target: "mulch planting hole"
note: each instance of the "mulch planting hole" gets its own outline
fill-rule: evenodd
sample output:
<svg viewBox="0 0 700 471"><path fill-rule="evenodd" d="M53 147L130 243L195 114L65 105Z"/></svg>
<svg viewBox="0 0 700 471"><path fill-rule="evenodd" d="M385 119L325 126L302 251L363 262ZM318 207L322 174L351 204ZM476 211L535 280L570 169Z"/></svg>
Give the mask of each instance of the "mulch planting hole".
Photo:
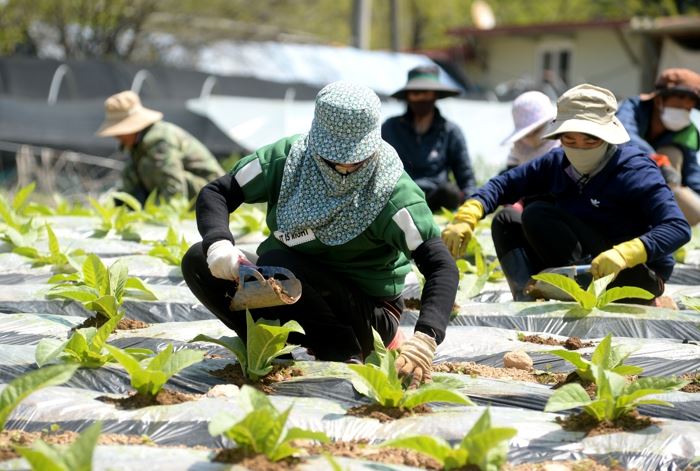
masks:
<svg viewBox="0 0 700 471"><path fill-rule="evenodd" d="M288 380L295 377L303 376L302 370L291 365L285 364L274 365L272 371L267 375L256 382L251 382L243 373L239 363L226 365L224 368L216 370L209 370L212 375L222 379L228 383L233 384L240 387L247 384L256 388L267 394L275 393L274 384Z"/></svg>
<svg viewBox="0 0 700 471"><path fill-rule="evenodd" d="M636 410L631 413L623 416L613 421L605 421L599 422L594 418L583 412L567 416L563 418L557 417L555 420L564 430L585 432L588 437L593 436L628 431L637 431L648 427L658 422L649 417L641 415Z"/></svg>
<svg viewBox="0 0 700 471"><path fill-rule="evenodd" d="M418 406L410 410L406 409L401 409L393 407L386 407L379 404L370 404L368 405L355 406L347 410L347 415L376 419L382 422L386 422L402 418L419 414L428 414L432 412L432 409L428 406L424 404Z"/></svg>
<svg viewBox="0 0 700 471"><path fill-rule="evenodd" d="M127 397L117 398L106 396L97 397L96 400L115 405L115 408L127 410L137 409L150 406L163 405L173 405L191 401L198 399L201 395L189 394L162 388L157 395L151 397L142 395L135 393Z"/></svg>
<svg viewBox="0 0 700 471"><path fill-rule="evenodd" d="M500 379L510 379L537 383L542 384L555 384L564 380L566 377L566 373L540 372L530 372L514 368L502 368L483 365L472 362L446 362L434 365L433 371L438 372L463 374L467 375Z"/></svg>
<svg viewBox="0 0 700 471"><path fill-rule="evenodd" d="M593 342L590 341L586 342L577 337L570 337L563 341L550 337L545 337L538 335L529 335L519 334L518 339L519 341L543 345L558 346L562 346L568 350L576 350L587 347L593 346Z"/></svg>
<svg viewBox="0 0 700 471"><path fill-rule="evenodd" d="M116 327L117 330L129 330L142 329L147 327L150 325L142 321L126 318L122 318L118 323ZM82 328L93 327L98 328L108 321L107 317L101 316L94 316L86 318L82 323L72 328L71 332Z"/></svg>
<svg viewBox="0 0 700 471"><path fill-rule="evenodd" d="M683 379L691 382L679 390L688 393L700 393L700 373L691 373L689 374L685 374L680 377Z"/></svg>

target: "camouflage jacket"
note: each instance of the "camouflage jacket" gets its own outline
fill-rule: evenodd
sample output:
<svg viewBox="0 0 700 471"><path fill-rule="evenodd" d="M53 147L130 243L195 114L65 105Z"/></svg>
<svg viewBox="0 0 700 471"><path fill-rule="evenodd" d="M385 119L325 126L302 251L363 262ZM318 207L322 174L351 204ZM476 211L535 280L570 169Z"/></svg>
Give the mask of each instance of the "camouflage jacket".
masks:
<svg viewBox="0 0 700 471"><path fill-rule="evenodd" d="M178 194L185 196L189 199L195 197L204 185L225 173L215 158L203 144L183 129L171 123L160 121L147 128L139 134L137 142L131 152L131 158L123 172L122 190L133 195L143 202L153 190L157 190L158 195L166 199Z"/></svg>

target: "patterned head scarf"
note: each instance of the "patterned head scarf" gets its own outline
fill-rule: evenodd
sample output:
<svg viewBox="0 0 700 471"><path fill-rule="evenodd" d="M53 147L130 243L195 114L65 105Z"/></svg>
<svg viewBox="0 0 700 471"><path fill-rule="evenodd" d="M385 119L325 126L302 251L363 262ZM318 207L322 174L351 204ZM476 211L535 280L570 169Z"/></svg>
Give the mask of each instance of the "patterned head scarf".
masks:
<svg viewBox="0 0 700 471"><path fill-rule="evenodd" d="M379 122L380 114L380 100L370 88L342 81L330 84L320 91L316 99L314 118L310 132L293 144L285 163L277 210L278 230L284 233L312 230L321 243L333 246L345 243L362 233L374 220L388 201L396 183L403 171L403 166L394 149L381 138ZM363 162L362 166L350 174L342 175L326 162L348 164Z"/></svg>

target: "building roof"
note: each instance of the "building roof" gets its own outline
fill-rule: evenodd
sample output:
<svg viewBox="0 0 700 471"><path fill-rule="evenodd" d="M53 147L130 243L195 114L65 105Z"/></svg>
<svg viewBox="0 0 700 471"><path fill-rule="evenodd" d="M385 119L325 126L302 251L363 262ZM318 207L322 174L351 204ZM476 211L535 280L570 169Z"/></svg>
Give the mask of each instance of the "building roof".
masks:
<svg viewBox="0 0 700 471"><path fill-rule="evenodd" d="M671 17L649 18L634 18L630 21L630 25L633 31L653 35L667 35L676 36L689 35L700 36L700 17L694 16L673 16Z"/></svg>
<svg viewBox="0 0 700 471"><path fill-rule="evenodd" d="M522 25L505 25L499 26L489 29L481 29L474 27L461 27L448 30L448 34L461 37L467 37L478 36L485 37L489 36L522 35L524 36L537 35L545 33L561 33L575 31L597 29L617 29L627 27L631 24L629 19L621 19L617 20L602 20L579 22L558 22L542 23Z"/></svg>

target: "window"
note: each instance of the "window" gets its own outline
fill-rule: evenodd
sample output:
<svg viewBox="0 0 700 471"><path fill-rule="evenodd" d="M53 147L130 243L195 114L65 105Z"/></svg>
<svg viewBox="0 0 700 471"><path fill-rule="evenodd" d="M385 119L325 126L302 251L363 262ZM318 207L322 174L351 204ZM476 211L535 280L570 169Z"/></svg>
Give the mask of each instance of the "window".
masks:
<svg viewBox="0 0 700 471"><path fill-rule="evenodd" d="M551 85L556 88L562 88L567 89L570 82L571 60L571 47L561 46L559 47L548 47L541 49L540 56L539 76L543 82Z"/></svg>

